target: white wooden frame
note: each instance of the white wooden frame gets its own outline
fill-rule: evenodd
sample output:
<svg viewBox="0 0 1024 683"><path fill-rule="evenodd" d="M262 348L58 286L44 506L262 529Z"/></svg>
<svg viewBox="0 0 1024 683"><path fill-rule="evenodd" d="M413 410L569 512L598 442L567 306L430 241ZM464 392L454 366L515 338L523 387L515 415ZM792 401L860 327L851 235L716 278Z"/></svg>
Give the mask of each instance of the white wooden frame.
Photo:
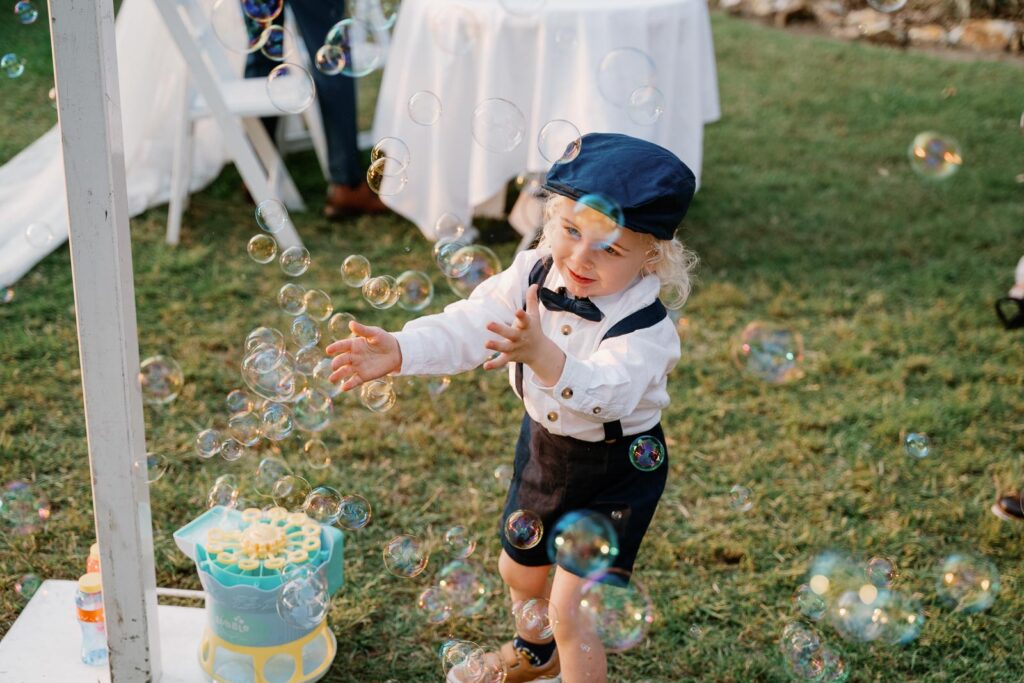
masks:
<svg viewBox="0 0 1024 683"><path fill-rule="evenodd" d="M161 674L152 527L146 472L144 425L142 408L132 262L112 0L49 0L52 48L69 213L69 235L95 520L104 571L104 600L112 681L159 681Z"/></svg>

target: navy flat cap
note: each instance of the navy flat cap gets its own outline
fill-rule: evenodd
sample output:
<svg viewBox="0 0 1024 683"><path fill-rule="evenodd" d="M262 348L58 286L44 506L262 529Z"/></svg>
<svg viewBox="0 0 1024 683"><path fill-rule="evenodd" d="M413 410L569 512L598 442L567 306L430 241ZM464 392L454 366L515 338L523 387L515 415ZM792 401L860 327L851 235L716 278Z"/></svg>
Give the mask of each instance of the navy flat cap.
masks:
<svg viewBox="0 0 1024 683"><path fill-rule="evenodd" d="M694 173L673 153L656 144L622 134L604 133L590 133L582 137L579 154L569 162L555 164L548 173L543 187L549 191L577 200L595 194L615 202L622 211L622 226L637 232L650 234L661 240L669 240L685 216L696 189Z"/></svg>

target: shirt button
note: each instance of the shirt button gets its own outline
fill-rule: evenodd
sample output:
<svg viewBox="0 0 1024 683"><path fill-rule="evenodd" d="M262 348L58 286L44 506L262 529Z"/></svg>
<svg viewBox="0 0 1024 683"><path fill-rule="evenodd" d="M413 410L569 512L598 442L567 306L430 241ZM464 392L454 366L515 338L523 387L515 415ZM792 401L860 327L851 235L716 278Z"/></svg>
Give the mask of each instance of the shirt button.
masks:
<svg viewBox="0 0 1024 683"><path fill-rule="evenodd" d="M570 334L572 331L572 329L570 325L566 324L561 327L561 333L566 336Z"/></svg>
<svg viewBox="0 0 1024 683"><path fill-rule="evenodd" d="M594 415L595 414L596 415L601 413L601 408L599 407L594 407L592 411Z"/></svg>
<svg viewBox="0 0 1024 683"><path fill-rule="evenodd" d="M572 389L567 387L562 390L561 393L562 398L567 399L571 398L573 395L573 391Z"/></svg>
<svg viewBox="0 0 1024 683"><path fill-rule="evenodd" d="M557 420L558 416L557 412L551 411L546 416L548 420L549 421L553 422Z"/></svg>

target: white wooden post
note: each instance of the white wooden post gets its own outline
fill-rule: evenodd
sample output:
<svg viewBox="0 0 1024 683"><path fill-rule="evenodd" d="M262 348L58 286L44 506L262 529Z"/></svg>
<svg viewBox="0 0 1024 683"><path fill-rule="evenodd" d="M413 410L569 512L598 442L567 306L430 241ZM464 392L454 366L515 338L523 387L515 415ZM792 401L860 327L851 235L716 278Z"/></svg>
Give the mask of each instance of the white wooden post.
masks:
<svg viewBox="0 0 1024 683"><path fill-rule="evenodd" d="M144 425L138 373L139 365L136 320L112 0L49 0L51 35L68 202L70 247L95 518L101 553L104 600L112 682L119 683L159 681L161 673L151 517L146 477Z"/></svg>

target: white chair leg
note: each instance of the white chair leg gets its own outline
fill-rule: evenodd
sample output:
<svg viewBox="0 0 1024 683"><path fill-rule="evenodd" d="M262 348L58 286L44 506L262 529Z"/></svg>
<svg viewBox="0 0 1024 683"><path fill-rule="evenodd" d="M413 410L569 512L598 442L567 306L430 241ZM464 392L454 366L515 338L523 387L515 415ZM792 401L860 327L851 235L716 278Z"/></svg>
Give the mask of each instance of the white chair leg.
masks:
<svg viewBox="0 0 1024 683"><path fill-rule="evenodd" d="M191 156L193 124L189 117L188 106L188 98L186 94L177 127L173 154L166 242L170 245L177 245L180 240L180 235L183 213L187 206L190 186L191 166Z"/></svg>
<svg viewBox="0 0 1024 683"><path fill-rule="evenodd" d="M291 210L302 211L306 208L301 196L270 137L258 119L252 118L247 118L243 120L246 131L256 153L265 170L266 176L271 187L281 201Z"/></svg>

